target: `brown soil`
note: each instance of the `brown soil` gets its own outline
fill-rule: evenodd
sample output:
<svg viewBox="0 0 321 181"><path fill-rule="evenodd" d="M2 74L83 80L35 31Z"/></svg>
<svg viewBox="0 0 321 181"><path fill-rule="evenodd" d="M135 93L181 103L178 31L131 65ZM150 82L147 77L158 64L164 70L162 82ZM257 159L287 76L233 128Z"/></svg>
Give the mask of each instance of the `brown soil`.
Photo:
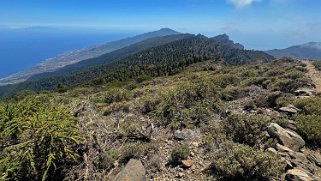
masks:
<svg viewBox="0 0 321 181"><path fill-rule="evenodd" d="M311 61L302 61L307 65L306 68L308 69L308 73L307 73L309 78L311 78L311 79L315 85L316 87L316 92L321 92L321 72L317 70Z"/></svg>

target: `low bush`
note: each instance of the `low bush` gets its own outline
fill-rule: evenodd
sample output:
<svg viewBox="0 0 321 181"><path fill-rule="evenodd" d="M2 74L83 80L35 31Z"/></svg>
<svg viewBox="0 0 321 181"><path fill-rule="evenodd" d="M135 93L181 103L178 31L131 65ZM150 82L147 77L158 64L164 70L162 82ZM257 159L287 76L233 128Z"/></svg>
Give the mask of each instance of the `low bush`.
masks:
<svg viewBox="0 0 321 181"><path fill-rule="evenodd" d="M158 105L161 103L160 97L158 96L143 96L139 102L138 108L142 114L147 114L156 110Z"/></svg>
<svg viewBox="0 0 321 181"><path fill-rule="evenodd" d="M287 97L284 96L280 97L276 99L276 104L278 107L282 107L286 106L290 104L293 104L296 99L293 97Z"/></svg>
<svg viewBox="0 0 321 181"><path fill-rule="evenodd" d="M289 123L289 122L288 118L278 118L276 119L275 119L271 122L274 122L278 124L279 125L284 128L288 127Z"/></svg>
<svg viewBox="0 0 321 181"><path fill-rule="evenodd" d="M279 78L275 81L273 81L269 84L268 88L272 90L273 91L280 91L288 93L292 92L298 89L298 88L306 86L309 82L309 81L304 78L291 79L287 78Z"/></svg>
<svg viewBox="0 0 321 181"><path fill-rule="evenodd" d="M119 154L118 150L112 149L110 150L109 150L103 153L99 156L99 167L102 169L107 169L107 170L111 169L114 165L114 163L117 159L119 155Z"/></svg>
<svg viewBox="0 0 321 181"><path fill-rule="evenodd" d="M122 149L121 147L120 154L120 159L119 157L120 162L125 163L127 163L130 159L134 158L138 158L137 159L144 155L148 149L148 145L147 144L136 142L138 143L130 143L126 144Z"/></svg>
<svg viewBox="0 0 321 181"><path fill-rule="evenodd" d="M277 105L276 100L281 96L281 92L277 91L279 92L272 92L267 95L260 95L255 98L254 103L257 107L275 107Z"/></svg>
<svg viewBox="0 0 321 181"><path fill-rule="evenodd" d="M130 99L131 95L130 95L128 90L120 88L114 88L109 90L108 90L106 94L105 101L105 103L110 104L116 102L128 101Z"/></svg>
<svg viewBox="0 0 321 181"><path fill-rule="evenodd" d="M136 84L138 83L132 82L130 83L129 84L125 86L125 89L130 91L136 89L138 85Z"/></svg>
<svg viewBox="0 0 321 181"><path fill-rule="evenodd" d="M297 126L296 124L299 133L309 141L312 143L316 144L321 145L321 116L317 115L298 115L294 117L294 119L297 123Z"/></svg>
<svg viewBox="0 0 321 181"><path fill-rule="evenodd" d="M317 61L313 62L313 64L317 70L321 71L321 61Z"/></svg>
<svg viewBox="0 0 321 181"><path fill-rule="evenodd" d="M224 74L219 76L214 80L214 84L223 88L225 88L227 86L233 85L237 85L240 81L240 77L236 76L238 75L232 74Z"/></svg>
<svg viewBox="0 0 321 181"><path fill-rule="evenodd" d="M284 57L282 58L277 59L273 61L272 60L272 65L279 66L286 64L291 64L296 63L294 59L289 57Z"/></svg>
<svg viewBox="0 0 321 181"><path fill-rule="evenodd" d="M314 97L310 97L306 98L296 99L293 104L298 108L303 110L304 114L310 115L314 114L319 115L321 115L321 97L317 97L318 96Z"/></svg>
<svg viewBox="0 0 321 181"><path fill-rule="evenodd" d="M262 115L256 115L252 114L248 115L241 115L233 114L229 116L222 123L227 136L231 137L234 141L239 143L246 144L250 146L252 146L259 145L263 143L265 139L265 134L263 130L266 126L268 122L269 122L267 118Z"/></svg>
<svg viewBox="0 0 321 181"><path fill-rule="evenodd" d="M304 77L304 73L303 72L298 70L293 70L295 71L290 71L281 76L283 78L292 79L296 79Z"/></svg>
<svg viewBox="0 0 321 181"><path fill-rule="evenodd" d="M130 109L130 107L128 103L126 102L116 102L114 103L113 103L109 105L105 108L104 109L104 116L107 116L111 114L111 113L122 112L128 113Z"/></svg>
<svg viewBox="0 0 321 181"><path fill-rule="evenodd" d="M243 85L248 86L255 85L259 86L264 84L263 83L268 79L265 77L252 77L247 79L246 79L241 82Z"/></svg>
<svg viewBox="0 0 321 181"><path fill-rule="evenodd" d="M79 144L80 137L75 126L75 120L68 110L58 105L51 103L44 97L31 96L26 98L22 101L1 106L0 111L1 139L0 166L1 178L5 180L20 180L24 179L31 180L45 180L48 178L59 177L59 172L68 165L77 159L78 156L76 150L77 144Z"/></svg>
<svg viewBox="0 0 321 181"><path fill-rule="evenodd" d="M142 121L138 116L127 116L127 117L123 119L123 120L119 125L118 134L117 132L118 138L125 138L129 139L132 138L136 140L140 140L145 141L149 140L149 137L146 135L142 134L143 130L141 129L144 127L146 127L146 122Z"/></svg>
<svg viewBox="0 0 321 181"><path fill-rule="evenodd" d="M161 120L161 124L166 125L173 125L174 129L181 127L192 126L192 125L196 126L203 122L211 109L213 103L215 103L219 96L212 83L198 80L198 82L185 83L178 86L161 97L161 102L158 108L155 112L155 115Z"/></svg>
<svg viewBox="0 0 321 181"><path fill-rule="evenodd" d="M247 87L243 87L238 86L234 87L228 87L220 91L220 96L221 94L220 98L225 101L230 101L234 100L248 96L249 92L249 88Z"/></svg>
<svg viewBox="0 0 321 181"><path fill-rule="evenodd" d="M66 85L59 83L57 86L56 90L58 91L56 92L62 93L66 92L68 88L67 87Z"/></svg>
<svg viewBox="0 0 321 181"><path fill-rule="evenodd" d="M226 133L219 121L215 120L210 120L207 127L203 128L202 132L206 132L208 134L203 135L202 139L203 145L206 150L210 152L211 151L218 149L220 144L227 141L228 139L226 135Z"/></svg>
<svg viewBox="0 0 321 181"><path fill-rule="evenodd" d="M276 77L285 73L286 72L278 67L274 67L272 68L271 68L263 74L263 76L268 77Z"/></svg>
<svg viewBox="0 0 321 181"><path fill-rule="evenodd" d="M256 150L251 147L244 145L227 142L223 145L221 145L221 148L216 151L212 153L211 157L212 163L212 167L215 173L219 175L222 179L227 180L259 180L270 179L279 175L284 172L286 164L282 160L280 156L273 153Z"/></svg>
<svg viewBox="0 0 321 181"><path fill-rule="evenodd" d="M190 149L189 149L188 145L182 144L175 146L171 153L169 160L170 162L174 164L178 164L181 163L182 160L187 159L190 153Z"/></svg>

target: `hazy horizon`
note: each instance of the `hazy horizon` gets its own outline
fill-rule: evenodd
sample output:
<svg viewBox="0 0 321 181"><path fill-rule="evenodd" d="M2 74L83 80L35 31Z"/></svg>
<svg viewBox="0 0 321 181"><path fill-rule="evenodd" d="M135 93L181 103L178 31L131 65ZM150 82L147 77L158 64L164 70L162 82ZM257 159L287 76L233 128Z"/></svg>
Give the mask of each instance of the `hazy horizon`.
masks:
<svg viewBox="0 0 321 181"><path fill-rule="evenodd" d="M183 33L200 34L204 35L208 37L212 37L223 34L227 34L234 42L240 43L244 45L246 49L252 49L264 51L274 49L282 49L287 48L291 46L303 44L311 42L321 42L321 40L315 39L299 40L293 39L288 41L284 41L281 34L267 35L263 37L258 33L254 33L250 36L242 36L242 32L234 33L228 33L228 31L224 32L196 31L188 31L184 28L180 29L176 29L171 27L166 26L162 27L158 27L154 29L115 29L88 27L83 27L53 26L34 25L32 26L0 26L0 31L26 31L26 30L30 32L35 31L39 32L44 31L59 32L57 31L63 32L67 35L76 33L77 34L87 35L100 34L121 34L124 36L117 36L110 41L112 41L130 37L145 33L151 32L159 30L163 28L169 28L178 32ZM103 39L98 43L90 45L94 45L111 42ZM280 44L274 44L271 39L277 39L274 41L280 41ZM256 42L258 38L262 41ZM85 48L89 45L82 47ZM283 40L281 42L280 38ZM4 38L0 38L0 40Z"/></svg>
<svg viewBox="0 0 321 181"><path fill-rule="evenodd" d="M266 50L276 48L284 48L295 44L299 44L314 41L321 41L319 34L321 30L321 24L319 7L321 7L321 1L317 0L208 0L201 1L193 0L140 0L136 1L122 0L96 1L77 0L61 1L63 0L49 1L31 0L27 1L21 0L4 0L0 2L0 27L22 28L27 27L55 27L85 29L100 31L104 30L117 32L121 31L134 32L137 34L155 30L166 27L182 32L194 33L196 34L200 33L209 36L213 36L224 33L228 34L235 41L243 44L250 49Z"/></svg>
<svg viewBox="0 0 321 181"><path fill-rule="evenodd" d="M0 37L0 52L1 50L0 58L2 65L0 68L0 79L16 73L25 71L48 59L67 52L102 44L118 40L153 31L159 30L160 28L152 30L134 30L130 31L122 30L92 29L85 28L79 29L62 27L42 26L32 26L28 27L20 27L0 28L0 34L5 36ZM299 42L278 47L271 45L272 46L269 48L264 49L254 48L259 46L250 43L246 43L245 37L233 35L227 33L233 41L243 44L246 49L265 50L279 48L286 48L293 45L301 44L307 42ZM174 30L184 33L202 34L206 36L211 37L224 33L224 32L218 34L202 32L186 32L175 29ZM256 39L255 34L250 39ZM264 38L268 40L269 36Z"/></svg>
<svg viewBox="0 0 321 181"><path fill-rule="evenodd" d="M210 37L225 33L234 41L244 45L246 49L265 50L286 48L290 46L311 42L321 42L321 24L319 7L321 7L321 1L315 0L306 1L302 0L206 0L202 1L192 0L140 0L136 1L124 0L96 1L76 0L62 1L64 0L49 1L31 0L27 1L21 0L1 0L0 5L0 48L2 65L0 71L0 78L29 68L47 59L66 52L132 36L165 28L170 28L179 32L186 33L201 34Z"/></svg>

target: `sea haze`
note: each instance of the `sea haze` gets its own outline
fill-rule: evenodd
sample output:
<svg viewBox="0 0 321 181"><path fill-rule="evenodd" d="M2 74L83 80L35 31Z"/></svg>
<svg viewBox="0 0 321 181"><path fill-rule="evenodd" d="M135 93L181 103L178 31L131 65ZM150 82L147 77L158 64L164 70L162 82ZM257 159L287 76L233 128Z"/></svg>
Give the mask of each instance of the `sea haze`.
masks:
<svg viewBox="0 0 321 181"><path fill-rule="evenodd" d="M54 57L59 54L87 47L120 39L133 35L135 33L123 32L115 32L99 30L70 29L39 27L32 27L30 28L4 28L0 29L0 78L22 71L26 70L38 64L48 58Z"/></svg>

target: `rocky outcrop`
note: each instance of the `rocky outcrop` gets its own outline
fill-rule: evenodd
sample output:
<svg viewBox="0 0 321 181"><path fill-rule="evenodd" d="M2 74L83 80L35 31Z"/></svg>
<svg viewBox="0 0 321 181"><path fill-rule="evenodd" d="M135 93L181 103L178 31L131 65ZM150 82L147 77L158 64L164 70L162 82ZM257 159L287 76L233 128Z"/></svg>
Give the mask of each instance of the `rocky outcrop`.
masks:
<svg viewBox="0 0 321 181"><path fill-rule="evenodd" d="M317 181L321 180L321 178L318 177L314 175L316 170L316 169L315 165L318 161L314 154L309 154L307 157L304 153L296 152L282 145L278 144L276 146L277 154L281 155L287 164L287 169L289 169L286 173L285 180L290 181ZM273 151L273 149L269 147L268 151Z"/></svg>
<svg viewBox="0 0 321 181"><path fill-rule="evenodd" d="M182 160L182 165L184 168L188 168L192 167L193 163L193 161L189 159L187 160Z"/></svg>
<svg viewBox="0 0 321 181"><path fill-rule="evenodd" d="M314 179L312 178L305 172L299 169L290 169L292 170L288 170L285 177L285 180L290 181L311 181Z"/></svg>
<svg viewBox="0 0 321 181"><path fill-rule="evenodd" d="M313 89L305 88L301 88L303 89L299 89L295 91L295 94L298 96L312 96L316 94L316 91Z"/></svg>
<svg viewBox="0 0 321 181"><path fill-rule="evenodd" d="M147 179L145 179L146 171L140 160L132 159L127 163L127 164L125 168L112 180L115 181L143 181Z"/></svg>
<svg viewBox="0 0 321 181"><path fill-rule="evenodd" d="M307 159L311 161L313 163L314 163L319 167L321 167L321 159L319 155L316 154L312 155L314 154L309 154L307 157Z"/></svg>
<svg viewBox="0 0 321 181"><path fill-rule="evenodd" d="M279 143L289 148L294 151L298 151L305 146L305 142L300 135L299 136L296 132L285 129L275 123L271 123L268 127L268 132L272 137L277 139Z"/></svg>
<svg viewBox="0 0 321 181"><path fill-rule="evenodd" d="M288 166L288 168L293 168L298 167L303 169L312 173L314 172L314 166L312 162L308 160L306 156L302 153L298 152L296 152L286 147L279 144L278 145L277 143L276 148L281 156L284 158Z"/></svg>
<svg viewBox="0 0 321 181"><path fill-rule="evenodd" d="M196 141L201 140L202 136L200 130L198 129L193 130L191 129L184 129L182 130L176 130L174 133L174 138L178 140L179 140Z"/></svg>
<svg viewBox="0 0 321 181"><path fill-rule="evenodd" d="M279 110L283 112L289 113L290 114L294 114L300 111L301 111L301 110L292 105L289 105L285 107L281 107Z"/></svg>

